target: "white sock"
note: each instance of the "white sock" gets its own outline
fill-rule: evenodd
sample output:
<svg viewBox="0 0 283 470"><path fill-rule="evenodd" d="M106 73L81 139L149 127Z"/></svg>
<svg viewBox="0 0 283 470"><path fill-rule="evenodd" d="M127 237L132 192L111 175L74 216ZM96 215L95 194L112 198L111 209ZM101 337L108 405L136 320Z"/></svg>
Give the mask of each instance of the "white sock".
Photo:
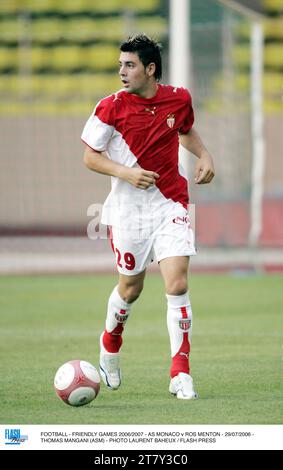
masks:
<svg viewBox="0 0 283 470"><path fill-rule="evenodd" d="M170 340L172 362L170 372L171 377L177 376L179 372L190 373L189 362L190 345L192 333L192 311L188 293L180 295L166 295L167 299L167 324Z"/></svg>
<svg viewBox="0 0 283 470"><path fill-rule="evenodd" d="M109 297L107 314L106 321L106 328L104 332L103 339L103 344L106 350L109 352L115 353L118 352L122 344L122 335L125 324L128 318L130 313L131 305L123 300L120 295L118 291L118 286L116 286Z"/></svg>

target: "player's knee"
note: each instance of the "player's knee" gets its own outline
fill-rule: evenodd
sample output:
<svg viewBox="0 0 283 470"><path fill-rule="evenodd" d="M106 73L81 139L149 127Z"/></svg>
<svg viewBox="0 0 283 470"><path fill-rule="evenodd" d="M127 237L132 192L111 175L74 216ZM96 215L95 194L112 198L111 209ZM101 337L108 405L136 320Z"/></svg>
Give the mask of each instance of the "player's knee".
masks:
<svg viewBox="0 0 283 470"><path fill-rule="evenodd" d="M170 295L182 295L186 293L188 289L187 277L180 277L171 282L166 285L166 293Z"/></svg>
<svg viewBox="0 0 283 470"><path fill-rule="evenodd" d="M141 293L143 289L143 284L136 284L132 285L128 285L124 286L121 293L122 297L125 302L130 303L134 302L138 298Z"/></svg>

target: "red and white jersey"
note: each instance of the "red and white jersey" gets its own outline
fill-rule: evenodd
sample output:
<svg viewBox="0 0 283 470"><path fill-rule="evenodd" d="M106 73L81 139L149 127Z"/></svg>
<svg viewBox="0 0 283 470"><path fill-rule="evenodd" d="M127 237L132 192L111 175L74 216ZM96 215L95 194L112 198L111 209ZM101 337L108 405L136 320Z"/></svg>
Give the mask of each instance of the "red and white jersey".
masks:
<svg viewBox="0 0 283 470"><path fill-rule="evenodd" d="M178 156L179 140L178 135L188 133L194 123L194 116L191 97L187 89L158 84L157 94L152 98L146 99L122 90L101 100L88 120L84 128L81 138L89 146L95 150L106 152L110 159L123 165L130 167L138 166L146 170L153 171L161 175L156 181L156 185L145 190L136 188L129 183L116 177L112 177L112 189L104 204L102 222L108 225L121 225L126 217L130 217L132 225L148 220L158 213L163 215L179 212L182 216L188 203L188 182L179 166Z"/></svg>

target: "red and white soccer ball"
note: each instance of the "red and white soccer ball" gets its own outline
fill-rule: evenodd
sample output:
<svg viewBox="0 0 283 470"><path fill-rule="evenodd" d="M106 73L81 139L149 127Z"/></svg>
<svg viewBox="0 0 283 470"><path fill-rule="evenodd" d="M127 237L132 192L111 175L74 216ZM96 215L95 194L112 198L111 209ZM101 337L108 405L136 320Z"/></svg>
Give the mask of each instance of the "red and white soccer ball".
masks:
<svg viewBox="0 0 283 470"><path fill-rule="evenodd" d="M86 361L72 360L62 365L57 371L54 380L54 385L56 393L64 402L72 406L81 406L89 403L97 397L100 389L100 377L98 371L93 365Z"/></svg>

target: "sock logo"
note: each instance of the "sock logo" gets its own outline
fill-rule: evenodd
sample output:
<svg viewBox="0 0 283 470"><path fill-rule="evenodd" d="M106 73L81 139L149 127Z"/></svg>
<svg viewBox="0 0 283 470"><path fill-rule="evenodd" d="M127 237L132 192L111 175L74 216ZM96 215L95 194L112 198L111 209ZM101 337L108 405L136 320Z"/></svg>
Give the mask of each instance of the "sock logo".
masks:
<svg viewBox="0 0 283 470"><path fill-rule="evenodd" d="M184 356L188 359L189 355L190 354L182 351L178 354Z"/></svg>
<svg viewBox="0 0 283 470"><path fill-rule="evenodd" d="M126 321L128 317L128 313L127 315L126 310L121 309L119 313L117 312L115 312L115 318L118 323L122 323L126 322Z"/></svg>
<svg viewBox="0 0 283 470"><path fill-rule="evenodd" d="M191 319L187 318L183 318L179 320L179 325L180 329L185 330L185 331L189 330L189 329L191 325Z"/></svg>

